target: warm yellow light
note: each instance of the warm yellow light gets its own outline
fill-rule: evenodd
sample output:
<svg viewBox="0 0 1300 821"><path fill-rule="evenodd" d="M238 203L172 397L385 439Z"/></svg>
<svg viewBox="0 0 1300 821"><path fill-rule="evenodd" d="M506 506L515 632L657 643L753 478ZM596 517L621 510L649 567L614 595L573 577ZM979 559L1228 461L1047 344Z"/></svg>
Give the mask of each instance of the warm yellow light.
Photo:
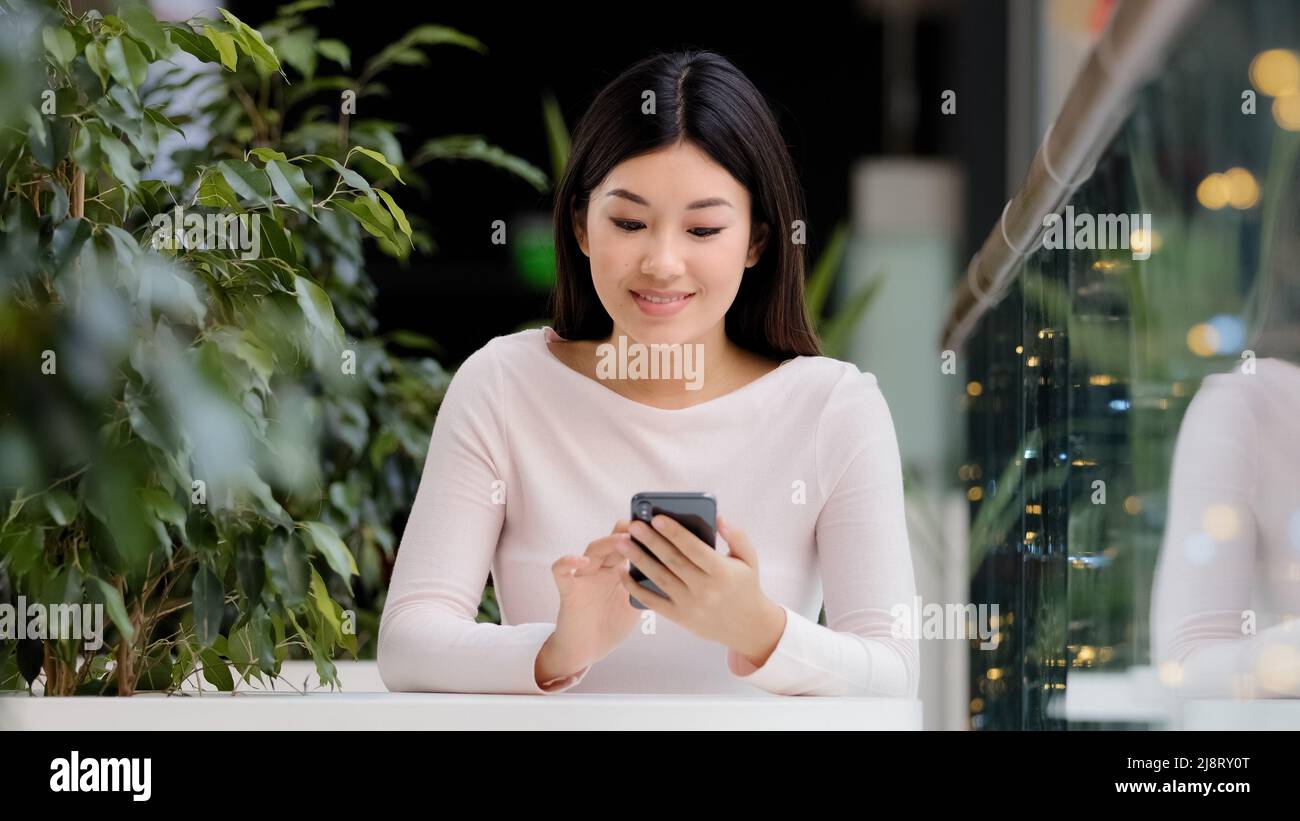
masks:
<svg viewBox="0 0 1300 821"><path fill-rule="evenodd" d="M1272 114L1278 126L1289 131L1300 131L1300 92L1295 92L1275 99L1272 106Z"/></svg>
<svg viewBox="0 0 1300 821"><path fill-rule="evenodd" d="M1229 541L1238 534L1238 516L1235 510L1231 505L1223 504L1215 504L1208 507L1204 512L1202 518L1202 526L1206 532L1217 541L1224 542Z"/></svg>
<svg viewBox="0 0 1300 821"><path fill-rule="evenodd" d="M1140 254L1146 254L1160 249L1162 242L1160 234L1153 230L1138 228L1132 231L1130 235L1130 246L1133 251Z"/></svg>
<svg viewBox="0 0 1300 821"><path fill-rule="evenodd" d="M982 497L982 489L977 486L968 489L967 494L969 501L979 501Z"/></svg>
<svg viewBox="0 0 1300 821"><path fill-rule="evenodd" d="M1022 354L1023 352L1023 346L1021 345L1017 345L1015 349L1016 353L1018 354Z"/></svg>
<svg viewBox="0 0 1300 821"><path fill-rule="evenodd" d="M1262 93L1269 96L1279 97L1300 91L1300 59L1295 52L1284 49L1272 49L1259 53L1252 61L1249 68L1249 74L1252 84Z"/></svg>
<svg viewBox="0 0 1300 821"><path fill-rule="evenodd" d="M1233 167L1223 174L1228 188L1228 203L1238 209L1246 209L1254 207L1259 201L1260 192L1258 184L1252 174L1246 169L1239 167Z"/></svg>
<svg viewBox="0 0 1300 821"><path fill-rule="evenodd" d="M1037 356L1029 356L1026 361L1026 365L1030 367L1034 367L1038 365L1039 361Z"/></svg>
<svg viewBox="0 0 1300 821"><path fill-rule="evenodd" d="M1212 173L1199 183L1197 190L1197 198L1201 205L1212 210L1222 209L1229 201L1230 188L1224 174Z"/></svg>
<svg viewBox="0 0 1300 821"><path fill-rule="evenodd" d="M1141 504L1140 499L1136 496L1129 496L1124 499L1123 505L1126 512L1131 515L1135 515L1141 511Z"/></svg>
<svg viewBox="0 0 1300 821"><path fill-rule="evenodd" d="M973 397L979 397L982 393L982 385L977 381L972 381L967 384L966 388L967 394Z"/></svg>
<svg viewBox="0 0 1300 821"><path fill-rule="evenodd" d="M1187 344L1189 349L1198 356L1207 357L1216 353L1219 348L1219 332L1212 326L1205 323L1199 323L1191 328L1187 335Z"/></svg>
<svg viewBox="0 0 1300 821"><path fill-rule="evenodd" d="M1112 384L1116 381L1113 376L1105 374L1094 374L1089 376L1089 384L1096 386L1107 386Z"/></svg>
<svg viewBox="0 0 1300 821"><path fill-rule="evenodd" d="M1158 673L1159 678L1164 685L1171 688L1176 688L1182 685L1183 679L1183 669L1181 664L1176 661L1168 661L1160 665Z"/></svg>
<svg viewBox="0 0 1300 821"><path fill-rule="evenodd" d="M1002 675L1002 671L999 667L989 668L986 674L986 678L992 681L995 681L1000 679Z"/></svg>
<svg viewBox="0 0 1300 821"><path fill-rule="evenodd" d="M1290 692L1300 683L1300 650L1287 644L1275 643L1265 647L1258 655L1255 672L1260 683L1267 689L1274 691Z"/></svg>

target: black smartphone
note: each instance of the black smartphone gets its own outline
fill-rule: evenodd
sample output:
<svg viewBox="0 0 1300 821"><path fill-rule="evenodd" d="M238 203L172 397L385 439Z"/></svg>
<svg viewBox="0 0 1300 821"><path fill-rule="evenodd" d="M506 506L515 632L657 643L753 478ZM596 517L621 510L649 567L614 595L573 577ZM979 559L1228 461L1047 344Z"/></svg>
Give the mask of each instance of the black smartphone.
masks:
<svg viewBox="0 0 1300 821"><path fill-rule="evenodd" d="M662 514L674 519L705 543L716 549L715 535L716 529L716 499L712 494L700 492L643 492L633 496L631 502L631 516L649 525L654 516ZM633 564L629 572L632 578L648 590L668 598L665 593ZM630 596L631 604L638 609L648 609L634 597ZM633 541L653 557L652 553L633 537Z"/></svg>

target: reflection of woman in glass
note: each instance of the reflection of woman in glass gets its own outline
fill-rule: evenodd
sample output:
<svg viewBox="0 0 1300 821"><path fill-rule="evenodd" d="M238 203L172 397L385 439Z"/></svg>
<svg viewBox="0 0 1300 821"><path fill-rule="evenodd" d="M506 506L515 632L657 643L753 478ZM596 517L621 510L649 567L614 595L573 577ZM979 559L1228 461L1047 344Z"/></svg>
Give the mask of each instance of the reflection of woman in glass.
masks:
<svg viewBox="0 0 1300 821"><path fill-rule="evenodd" d="M710 52L652 56L629 69L602 90L576 129L571 159L556 196L557 281L554 326L497 337L470 357L456 373L437 419L421 485L402 541L379 631L379 669L391 690L521 693L583 692L718 693L915 696L919 682L916 638L892 636L892 606L912 603L914 581L904 517L901 469L891 414L873 375L820 355L803 303L802 198L785 144L764 98L730 62ZM650 532L621 520L635 492L711 491L719 506L717 552L658 516ZM623 342L628 348L658 343L701 354L702 376L681 371L660 379L621 378L602 369ZM474 622L489 568L501 608L502 625ZM629 560L661 586L668 601L633 585ZM660 565L630 542L630 534L650 548ZM824 598L828 627L816 622ZM648 611L629 604L630 590Z"/></svg>
<svg viewBox="0 0 1300 821"><path fill-rule="evenodd" d="M1207 376L1189 406L1178 434L1170 479L1170 509L1152 599L1152 651L1162 680L1179 694L1194 697L1239 697L1300 696L1300 365L1300 290L1293 272L1300 219L1293 188L1281 188L1292 192L1276 216L1273 247L1261 266L1255 305L1263 305L1249 349L1263 358L1248 358L1232 372Z"/></svg>

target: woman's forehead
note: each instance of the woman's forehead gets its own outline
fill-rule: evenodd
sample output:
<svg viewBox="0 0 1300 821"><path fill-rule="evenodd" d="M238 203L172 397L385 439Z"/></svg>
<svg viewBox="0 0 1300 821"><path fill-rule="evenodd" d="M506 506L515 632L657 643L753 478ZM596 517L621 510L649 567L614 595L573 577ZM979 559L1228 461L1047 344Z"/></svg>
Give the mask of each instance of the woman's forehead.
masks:
<svg viewBox="0 0 1300 821"><path fill-rule="evenodd" d="M602 200L614 200L659 210L691 210L707 208L738 209L749 197L744 188L726 169L698 150L689 151L678 148L667 148L628 159L616 165L593 193Z"/></svg>

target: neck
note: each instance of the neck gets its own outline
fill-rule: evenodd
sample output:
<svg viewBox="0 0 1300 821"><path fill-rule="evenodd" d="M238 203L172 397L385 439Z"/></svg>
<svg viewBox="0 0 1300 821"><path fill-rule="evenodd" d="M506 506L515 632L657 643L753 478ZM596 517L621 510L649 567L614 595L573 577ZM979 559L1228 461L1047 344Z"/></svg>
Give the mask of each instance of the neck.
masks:
<svg viewBox="0 0 1300 821"><path fill-rule="evenodd" d="M743 357L742 350L727 337L724 323L720 322L699 337L680 341L680 352L684 363L689 356L697 374L688 374L660 373L658 378L618 379L619 389L627 395L647 403L665 407L682 407L710 399L717 391L725 391L739 370ZM616 323L610 335L604 342L617 348L620 336L626 337L626 346L630 353L633 344L643 344L649 353L651 344L636 339Z"/></svg>

